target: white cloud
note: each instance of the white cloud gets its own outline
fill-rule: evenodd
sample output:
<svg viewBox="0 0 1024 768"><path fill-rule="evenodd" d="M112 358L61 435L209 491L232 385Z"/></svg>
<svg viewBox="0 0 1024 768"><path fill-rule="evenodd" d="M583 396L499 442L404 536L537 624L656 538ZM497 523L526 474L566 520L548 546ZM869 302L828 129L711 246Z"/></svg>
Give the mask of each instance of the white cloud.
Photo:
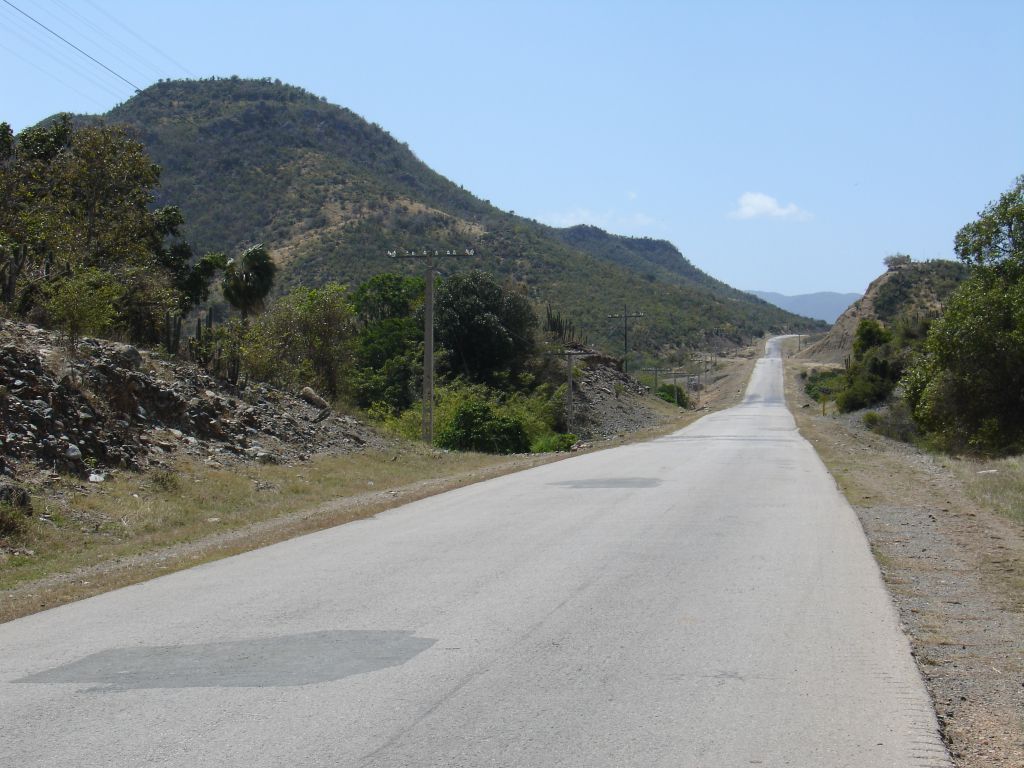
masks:
<svg viewBox="0 0 1024 768"><path fill-rule="evenodd" d="M744 192L738 199L737 209L729 213L730 218L743 219L749 219L765 217L788 218L799 220L806 220L811 218L811 214L801 209L794 203L790 203L784 206L779 203L777 199L767 194L756 192Z"/></svg>

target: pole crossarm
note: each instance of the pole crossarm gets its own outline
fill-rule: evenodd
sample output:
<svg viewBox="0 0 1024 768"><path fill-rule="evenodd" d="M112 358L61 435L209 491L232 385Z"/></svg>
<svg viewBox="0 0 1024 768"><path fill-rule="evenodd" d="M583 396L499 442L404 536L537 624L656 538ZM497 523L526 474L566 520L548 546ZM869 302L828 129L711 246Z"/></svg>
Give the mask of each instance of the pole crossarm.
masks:
<svg viewBox="0 0 1024 768"><path fill-rule="evenodd" d="M465 249L461 251L449 249L420 248L422 249L399 249L387 251L388 257L398 259L426 259L425 280L424 326L424 366L422 408L422 427L421 432L423 441L430 444L433 438L434 372L433 306L434 302L434 259L450 257L476 257L475 249Z"/></svg>

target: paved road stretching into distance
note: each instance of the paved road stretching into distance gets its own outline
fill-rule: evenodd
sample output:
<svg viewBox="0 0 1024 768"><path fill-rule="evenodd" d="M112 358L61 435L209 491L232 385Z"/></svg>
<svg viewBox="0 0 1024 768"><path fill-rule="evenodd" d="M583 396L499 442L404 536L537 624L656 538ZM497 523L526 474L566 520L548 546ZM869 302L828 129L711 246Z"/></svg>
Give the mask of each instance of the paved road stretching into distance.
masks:
<svg viewBox="0 0 1024 768"><path fill-rule="evenodd" d="M440 495L387 513L0 625L0 763L6 766L362 766L707 767L949 766L931 706L858 521L784 406L778 341L772 341L752 377L744 402L663 439L580 456Z"/></svg>

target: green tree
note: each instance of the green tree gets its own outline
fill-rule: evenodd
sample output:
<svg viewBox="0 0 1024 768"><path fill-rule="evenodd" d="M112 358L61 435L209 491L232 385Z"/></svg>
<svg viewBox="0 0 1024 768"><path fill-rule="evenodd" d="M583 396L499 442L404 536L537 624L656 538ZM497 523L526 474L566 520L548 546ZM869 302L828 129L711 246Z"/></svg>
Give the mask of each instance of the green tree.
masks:
<svg viewBox="0 0 1024 768"><path fill-rule="evenodd" d="M344 286L332 283L317 289L297 288L276 300L264 315L260 316L247 331L242 353L244 370L255 378L288 387L311 386L333 399L339 396L344 389L344 376L351 364L351 349L355 328L355 314Z"/></svg>
<svg viewBox="0 0 1024 768"><path fill-rule="evenodd" d="M535 348L534 336L537 320L528 299L519 293L505 289L486 273L474 271L463 275L456 275L443 282L437 294L435 310L435 328L439 342L450 352L450 364L452 371L475 381L496 381L506 375L519 373Z"/></svg>
<svg viewBox="0 0 1024 768"><path fill-rule="evenodd" d="M226 300L241 313L243 323L247 321L249 315L262 309L266 297L272 288L277 267L261 243L247 249L238 261L232 260L226 264L222 286L223 294Z"/></svg>
<svg viewBox="0 0 1024 768"><path fill-rule="evenodd" d="M160 170L149 158L141 145L123 127L98 125L74 128L69 115L61 115L46 124L30 128L14 136L7 124L0 124L0 299L22 315L46 300L46 286L72 276L85 269L100 269L124 288L116 304L113 324L124 330L133 341L156 342L167 311L190 305L191 297L204 292L200 284L208 271L205 264L193 275L197 263L188 247L177 234L183 218L176 208L153 209L154 191L159 184Z"/></svg>
<svg viewBox="0 0 1024 768"><path fill-rule="evenodd" d="M969 449L993 453L1024 450L1024 244L1024 176L1020 176L1013 188L983 210L976 221L963 227L954 239L957 256L972 267L970 277L951 295L943 315L930 326L923 352L902 380L906 398L916 422L935 437L941 446L953 450Z"/></svg>
<svg viewBox="0 0 1024 768"><path fill-rule="evenodd" d="M361 325L355 347L355 365L352 378L353 390L357 403L364 407L374 406L394 414L411 406L417 396L415 390L422 374L422 308L424 284L422 279L385 273L376 276L359 286L354 293L354 305Z"/></svg>

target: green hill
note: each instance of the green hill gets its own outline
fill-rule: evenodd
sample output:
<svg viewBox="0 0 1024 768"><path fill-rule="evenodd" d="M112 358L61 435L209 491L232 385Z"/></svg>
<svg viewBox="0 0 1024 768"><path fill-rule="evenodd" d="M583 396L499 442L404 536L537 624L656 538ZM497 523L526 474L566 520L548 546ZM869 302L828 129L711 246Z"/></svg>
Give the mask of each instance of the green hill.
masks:
<svg viewBox="0 0 1024 768"><path fill-rule="evenodd" d="M764 332L821 329L821 323L785 312L700 272L668 241L614 236L593 227L554 228L502 211L434 172L383 129L302 89L273 81L230 78L195 81L161 81L103 116L79 118L131 125L162 170L160 203L180 205L187 221L187 235L199 251L219 250L234 254L247 244L264 241L281 268L280 287L321 284L330 280L355 283L384 270L410 272L419 268L413 261L388 259L387 251L424 248L473 249L477 256L443 264L446 273L477 266L521 286L537 304L550 303L589 335L591 342L614 350L618 344L619 325L606 317L624 304L645 314L630 337L650 354L706 343L710 336L735 343Z"/></svg>

